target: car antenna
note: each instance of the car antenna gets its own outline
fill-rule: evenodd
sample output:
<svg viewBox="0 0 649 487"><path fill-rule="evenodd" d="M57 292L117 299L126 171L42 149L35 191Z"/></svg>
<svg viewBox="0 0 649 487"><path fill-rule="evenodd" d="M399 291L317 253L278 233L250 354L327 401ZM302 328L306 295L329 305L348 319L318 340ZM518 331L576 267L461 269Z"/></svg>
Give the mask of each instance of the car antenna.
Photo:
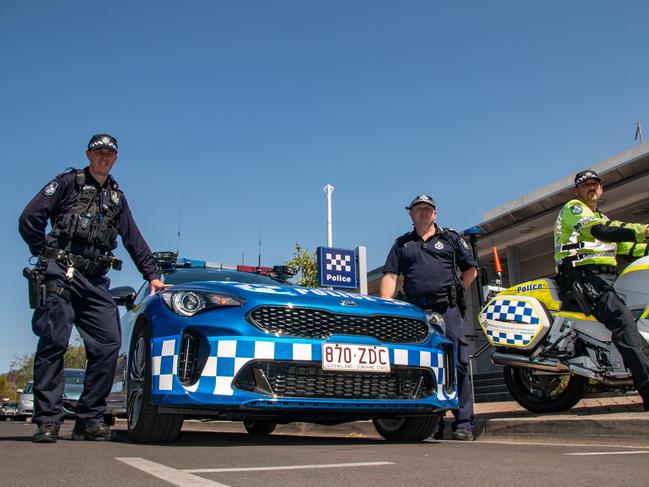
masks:
<svg viewBox="0 0 649 487"><path fill-rule="evenodd" d="M181 233L182 210L182 205L183 201L182 198L182 194L181 196L179 208L179 217L178 221L177 238L177 247L176 256L180 255L179 249Z"/></svg>
<svg viewBox="0 0 649 487"><path fill-rule="evenodd" d="M259 241L258 260L258 268L262 267L261 266L261 258L262 238L262 227L263 221L260 221L259 230Z"/></svg>

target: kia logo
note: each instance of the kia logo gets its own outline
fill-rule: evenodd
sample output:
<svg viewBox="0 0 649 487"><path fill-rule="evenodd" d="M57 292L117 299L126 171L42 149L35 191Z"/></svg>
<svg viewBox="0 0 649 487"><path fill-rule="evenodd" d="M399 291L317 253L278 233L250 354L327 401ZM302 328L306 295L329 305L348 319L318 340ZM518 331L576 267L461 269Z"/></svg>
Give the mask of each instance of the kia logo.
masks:
<svg viewBox="0 0 649 487"><path fill-rule="evenodd" d="M342 306L357 306L357 302L356 301L348 300L342 300L338 303Z"/></svg>

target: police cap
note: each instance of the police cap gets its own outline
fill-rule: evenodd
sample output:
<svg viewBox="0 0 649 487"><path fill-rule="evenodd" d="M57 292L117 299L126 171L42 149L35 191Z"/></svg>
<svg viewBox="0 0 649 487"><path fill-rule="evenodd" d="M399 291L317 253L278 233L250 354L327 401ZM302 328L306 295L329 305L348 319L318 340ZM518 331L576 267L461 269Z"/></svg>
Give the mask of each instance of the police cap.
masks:
<svg viewBox="0 0 649 487"><path fill-rule="evenodd" d="M436 208L436 205L434 199L430 196L423 194L418 196L413 199L409 206L406 207L407 211L411 209L416 205L420 203L424 203Z"/></svg>
<svg viewBox="0 0 649 487"><path fill-rule="evenodd" d="M117 140L112 136L108 134L97 134L92 136L88 144L88 150L92 151L97 150L104 148L110 149L116 153L118 152L118 147Z"/></svg>
<svg viewBox="0 0 649 487"><path fill-rule="evenodd" d="M584 182L590 179L596 179L601 185L602 180L596 172L592 170L583 170L585 171L578 172L575 176L574 181L575 187Z"/></svg>

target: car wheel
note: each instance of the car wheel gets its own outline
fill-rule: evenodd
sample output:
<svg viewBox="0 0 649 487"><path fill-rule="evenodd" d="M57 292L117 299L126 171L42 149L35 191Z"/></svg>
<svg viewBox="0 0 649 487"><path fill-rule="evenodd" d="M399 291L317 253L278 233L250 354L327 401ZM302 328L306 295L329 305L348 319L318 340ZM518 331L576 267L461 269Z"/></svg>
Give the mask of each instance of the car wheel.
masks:
<svg viewBox="0 0 649 487"><path fill-rule="evenodd" d="M373 418L373 424L377 431L385 440L392 441L403 441L416 442L425 440L433 434L437 429L441 416L440 414L433 414L423 417L393 418Z"/></svg>
<svg viewBox="0 0 649 487"><path fill-rule="evenodd" d="M278 424L270 422L263 421L245 420L243 423L246 430L249 434L257 436L261 436L270 435L276 428Z"/></svg>
<svg viewBox="0 0 649 487"><path fill-rule="evenodd" d="M139 443L167 443L176 441L180 434L183 422L183 416L179 414L160 414L155 406L151 406L151 353L147 327L141 324L135 334L131 346L131 351L128 364L127 394L127 416L128 434L132 441Z"/></svg>

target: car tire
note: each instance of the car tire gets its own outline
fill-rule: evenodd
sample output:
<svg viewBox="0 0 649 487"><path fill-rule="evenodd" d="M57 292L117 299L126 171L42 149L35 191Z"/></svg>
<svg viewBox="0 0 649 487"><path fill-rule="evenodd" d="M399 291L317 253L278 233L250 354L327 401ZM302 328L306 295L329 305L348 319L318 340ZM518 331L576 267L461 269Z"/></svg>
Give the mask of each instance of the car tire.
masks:
<svg viewBox="0 0 649 487"><path fill-rule="evenodd" d="M277 427L277 423L275 423L264 421L245 420L243 423L246 430L250 435L259 436L264 436L272 434Z"/></svg>
<svg viewBox="0 0 649 487"><path fill-rule="evenodd" d="M180 434L184 417L180 414L160 414L156 406L151 405L151 350L148 329L145 323L140 323L132 340L128 362L127 385L127 421L128 433L131 440L137 443L168 443L176 441Z"/></svg>
<svg viewBox="0 0 649 487"><path fill-rule="evenodd" d="M392 418L374 418L372 421L378 433L387 441L417 442L422 441L428 438L436 432L442 415L437 413L422 417Z"/></svg>

